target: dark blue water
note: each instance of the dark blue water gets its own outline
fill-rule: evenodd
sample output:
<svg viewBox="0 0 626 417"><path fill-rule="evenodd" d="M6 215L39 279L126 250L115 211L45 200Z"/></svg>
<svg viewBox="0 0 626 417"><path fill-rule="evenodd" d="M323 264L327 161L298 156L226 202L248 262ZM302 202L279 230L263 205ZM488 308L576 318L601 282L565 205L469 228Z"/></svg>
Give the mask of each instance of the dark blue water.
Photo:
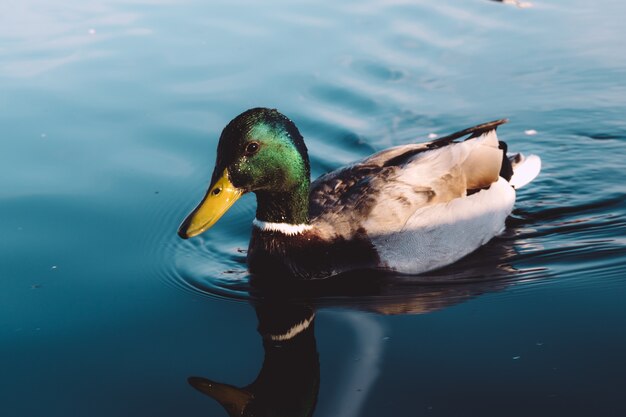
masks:
<svg viewBox="0 0 626 417"><path fill-rule="evenodd" d="M0 416L227 416L220 403L197 391L207 379L240 387L258 381L244 391L211 383L235 414L238 400L250 415L381 416L624 416L626 377L626 173L626 62L623 2L537 1L527 9L485 0L328 2L219 2L151 0L27 1L0 3L0 354L1 362ZM389 146L425 139L498 118L511 118L497 133L515 150L541 155L545 166L539 178L518 193L518 202L505 234L454 266L420 277L357 278L312 288L285 287L279 292L251 284L243 263L256 202L245 196L209 233L187 242L177 238L176 228L204 191L213 168L217 138L224 125L243 110L256 106L276 107L295 121L309 144L313 177ZM294 344L263 342L265 336L311 317L315 310L315 320Z"/></svg>

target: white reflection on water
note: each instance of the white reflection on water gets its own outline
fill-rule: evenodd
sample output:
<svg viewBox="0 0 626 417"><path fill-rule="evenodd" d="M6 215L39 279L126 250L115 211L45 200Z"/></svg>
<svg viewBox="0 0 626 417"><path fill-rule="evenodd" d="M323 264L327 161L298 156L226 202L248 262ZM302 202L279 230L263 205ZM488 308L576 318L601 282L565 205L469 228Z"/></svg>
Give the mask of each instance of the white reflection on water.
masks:
<svg viewBox="0 0 626 417"><path fill-rule="evenodd" d="M369 396L371 390L379 375L384 352L384 328L381 321L376 316L352 311L338 313L334 317L344 321L353 329L356 349L353 353L353 357L337 384L338 387L336 391L342 394L335 399L336 403L328 406L332 415L347 417L358 416Z"/></svg>

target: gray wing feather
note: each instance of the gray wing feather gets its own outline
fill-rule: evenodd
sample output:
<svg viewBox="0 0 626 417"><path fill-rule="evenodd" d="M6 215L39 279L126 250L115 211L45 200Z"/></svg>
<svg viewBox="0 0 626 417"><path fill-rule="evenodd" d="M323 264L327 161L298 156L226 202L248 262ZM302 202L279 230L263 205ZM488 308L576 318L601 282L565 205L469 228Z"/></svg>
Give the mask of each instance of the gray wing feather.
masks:
<svg viewBox="0 0 626 417"><path fill-rule="evenodd" d="M349 239L360 233L368 234L399 230L414 212L425 205L448 201L465 195L469 184L488 184L497 180L502 152L498 148L498 141L495 135L477 146L469 142L455 142L459 137L471 135L469 139L483 137L505 121L501 120L476 126L431 142L398 146L384 150L352 165L325 174L312 183L310 194L310 214L312 222L321 232L329 237L337 235Z"/></svg>

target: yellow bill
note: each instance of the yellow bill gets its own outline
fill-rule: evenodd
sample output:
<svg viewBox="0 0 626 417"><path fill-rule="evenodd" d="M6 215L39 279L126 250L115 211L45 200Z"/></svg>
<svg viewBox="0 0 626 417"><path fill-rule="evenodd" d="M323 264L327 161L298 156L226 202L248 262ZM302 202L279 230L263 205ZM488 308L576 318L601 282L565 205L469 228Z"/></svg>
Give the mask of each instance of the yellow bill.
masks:
<svg viewBox="0 0 626 417"><path fill-rule="evenodd" d="M235 187L230 181L228 171L225 169L222 175L208 191L205 197L200 203L187 217L183 222L178 230L178 234L181 238L185 239L199 235L214 225L222 216L243 193L243 190Z"/></svg>

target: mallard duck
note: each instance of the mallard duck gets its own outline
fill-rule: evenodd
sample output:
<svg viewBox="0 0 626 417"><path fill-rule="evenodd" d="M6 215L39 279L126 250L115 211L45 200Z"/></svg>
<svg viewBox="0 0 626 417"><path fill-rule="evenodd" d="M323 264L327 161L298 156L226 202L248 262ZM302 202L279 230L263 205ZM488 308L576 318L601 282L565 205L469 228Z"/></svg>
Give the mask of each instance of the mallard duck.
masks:
<svg viewBox="0 0 626 417"><path fill-rule="evenodd" d="M501 232L515 202L516 190L532 180L540 171L541 161L537 156L507 155L507 145L497 139L496 128L507 120L499 120L475 126L429 142L391 147L353 164L327 173L310 184L310 168L306 145L295 123L275 109L253 108L235 117L224 129L219 139L216 162L210 185L203 199L181 224L178 233L184 239L198 235L213 226L240 196L248 192L256 193L257 207L247 257L248 269L252 274L296 277L306 279L325 278L353 270L374 269L406 274L419 274L448 265L469 254Z"/></svg>

